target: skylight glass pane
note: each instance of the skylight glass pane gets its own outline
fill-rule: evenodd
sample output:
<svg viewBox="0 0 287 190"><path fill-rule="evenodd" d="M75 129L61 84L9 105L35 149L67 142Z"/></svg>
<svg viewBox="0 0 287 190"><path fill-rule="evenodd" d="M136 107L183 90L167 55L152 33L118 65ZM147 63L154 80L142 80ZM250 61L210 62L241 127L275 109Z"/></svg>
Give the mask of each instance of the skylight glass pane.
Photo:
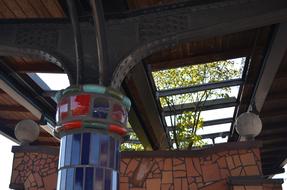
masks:
<svg viewBox="0 0 287 190"><path fill-rule="evenodd" d="M220 61L203 64L194 65L183 67L171 69L152 72L153 79L154 79L157 90L174 89L172 88L186 87L196 85L209 83L223 81L233 79L242 78L244 64L245 62L245 57L241 58Z"/></svg>
<svg viewBox="0 0 287 190"><path fill-rule="evenodd" d="M215 138L214 142L215 140L215 144L224 143L226 143L228 139L227 135L225 138L219 137Z"/></svg>
<svg viewBox="0 0 287 190"><path fill-rule="evenodd" d="M212 139L202 139L203 142L207 145L212 145L213 143Z"/></svg>
<svg viewBox="0 0 287 190"><path fill-rule="evenodd" d="M229 98L233 97L236 98L238 97L239 89L240 86L231 86L233 87L228 87L216 89L209 90L192 93L181 94L177 95L164 97L160 97L160 103L162 107L164 107L170 105L177 105L190 103L199 102L203 102L209 100L213 100L221 98Z"/></svg>
<svg viewBox="0 0 287 190"><path fill-rule="evenodd" d="M59 90L67 88L69 86L70 86L69 80L67 74L62 74L56 73L58 74L52 73L36 73L38 77L42 80L42 82L36 81L34 80L38 85L42 87L42 85L38 84L44 82L49 88L50 89L42 89L45 90Z"/></svg>
<svg viewBox="0 0 287 190"><path fill-rule="evenodd" d="M166 125L169 126L173 126L174 125L175 117L176 116L166 116L165 119Z"/></svg>
<svg viewBox="0 0 287 190"><path fill-rule="evenodd" d="M203 135L215 133L226 132L230 131L230 129L231 123L229 123L225 124L214 125L203 127L200 129L198 129L196 134L199 135Z"/></svg>
<svg viewBox="0 0 287 190"><path fill-rule="evenodd" d="M121 144L120 149L121 147L121 151L143 151L144 149L144 148L140 141L139 140L138 136L137 135L133 130L131 125L128 121L127 127L129 132L128 133L129 139Z"/></svg>
<svg viewBox="0 0 287 190"><path fill-rule="evenodd" d="M233 117L234 112L235 108L236 107L230 107L226 108L216 109L204 111L201 112L201 116L205 122L206 121L220 119L226 118Z"/></svg>

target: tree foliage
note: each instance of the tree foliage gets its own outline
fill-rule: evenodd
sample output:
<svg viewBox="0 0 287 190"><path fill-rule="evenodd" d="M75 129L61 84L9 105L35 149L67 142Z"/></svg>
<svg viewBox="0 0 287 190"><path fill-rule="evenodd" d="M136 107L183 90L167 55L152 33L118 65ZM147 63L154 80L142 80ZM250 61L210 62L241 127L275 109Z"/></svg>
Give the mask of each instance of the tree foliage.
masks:
<svg viewBox="0 0 287 190"><path fill-rule="evenodd" d="M174 141L173 146L174 149L188 149L194 146L201 146L205 144L196 132L203 127L203 119L201 116L201 110L198 108L203 105L208 100L223 98L228 98L231 91L231 87L227 87L225 88L209 90L164 97L160 97L160 103L162 107L168 107L171 112L175 110L173 106L178 105L183 106L181 105L188 103L192 103L195 108L191 111L182 113L177 115L173 114L168 117L172 128L170 135L171 139ZM161 90L192 86L197 85L222 81L237 78L241 78L243 67L242 63L238 64L231 60L220 61L204 64L195 65L172 69L157 71L152 73L157 89L157 90ZM121 145L121 151L137 151L144 150L144 147L140 144L125 143ZM134 133L130 133L130 139L137 139L136 134Z"/></svg>
<svg viewBox="0 0 287 190"><path fill-rule="evenodd" d="M164 97L160 97L160 102L162 107L168 107L171 112L175 110L174 105L182 105L187 103L191 103L194 105L194 109L188 112L184 112L178 115L174 114L169 116L168 120L170 121L172 129L171 137L174 141L174 149L187 149L193 146L202 146L204 143L201 138L196 132L203 127L203 120L199 106L202 106L208 100L222 98L228 98L231 91L231 87L227 87L225 88L209 90ZM233 79L241 77L243 66L242 64L236 64L234 61L229 60L225 61L221 61L178 68L153 72L153 77L158 91L161 90L184 87L217 82Z"/></svg>
<svg viewBox="0 0 287 190"><path fill-rule="evenodd" d="M122 152L123 151L143 151L144 149L143 145L141 144L129 143L125 142L127 143L122 143L120 148ZM134 132L130 132L129 135L130 140L138 140L138 138Z"/></svg>

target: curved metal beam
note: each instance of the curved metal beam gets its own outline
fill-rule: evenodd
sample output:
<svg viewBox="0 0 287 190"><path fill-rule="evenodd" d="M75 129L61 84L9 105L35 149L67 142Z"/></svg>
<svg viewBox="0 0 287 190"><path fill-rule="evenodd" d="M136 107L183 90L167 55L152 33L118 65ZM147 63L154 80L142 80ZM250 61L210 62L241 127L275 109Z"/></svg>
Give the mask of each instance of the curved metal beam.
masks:
<svg viewBox="0 0 287 190"><path fill-rule="evenodd" d="M138 63L144 58L161 49L170 48L175 46L179 43L227 34L256 28L277 23L283 22L287 20L287 1L281 0L270 1L268 0L233 0L229 1L217 1L212 3L189 7L185 7L167 11L157 14L152 14L130 18L123 20L110 21L110 26L116 29L116 25L123 25L121 33L127 32L127 35L135 32L138 36L132 40L130 36L122 39L125 41L117 42L123 44L129 43L132 49L126 50L127 56L123 59L121 59L114 72L111 84L112 88L119 88L127 73ZM124 52L120 48L114 51ZM127 27L125 31L123 27Z"/></svg>

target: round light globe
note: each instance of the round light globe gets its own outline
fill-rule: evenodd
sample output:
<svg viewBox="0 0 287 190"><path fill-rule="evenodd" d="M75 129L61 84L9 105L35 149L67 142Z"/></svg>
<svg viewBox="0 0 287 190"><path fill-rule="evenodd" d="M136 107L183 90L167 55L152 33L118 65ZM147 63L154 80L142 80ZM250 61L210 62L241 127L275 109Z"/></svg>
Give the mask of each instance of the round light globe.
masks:
<svg viewBox="0 0 287 190"><path fill-rule="evenodd" d="M39 125L35 122L32 120L26 119L28 120L23 120L17 123L16 127L14 132L16 137L21 143L22 144L28 144L34 141L38 138L40 132Z"/></svg>
<svg viewBox="0 0 287 190"><path fill-rule="evenodd" d="M245 138L246 139L252 139L260 134L260 133L262 129L262 124L261 120L258 115L251 112L247 112L242 114L236 119L235 128L236 126L236 130L240 136Z"/></svg>

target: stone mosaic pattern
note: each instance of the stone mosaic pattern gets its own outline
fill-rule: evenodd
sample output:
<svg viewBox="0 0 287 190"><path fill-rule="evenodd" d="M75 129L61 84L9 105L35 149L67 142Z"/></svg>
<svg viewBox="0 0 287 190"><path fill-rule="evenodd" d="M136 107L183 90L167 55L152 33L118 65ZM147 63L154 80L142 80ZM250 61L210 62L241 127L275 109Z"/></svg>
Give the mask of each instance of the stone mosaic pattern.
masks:
<svg viewBox="0 0 287 190"><path fill-rule="evenodd" d="M16 186L31 190L55 190L56 188L57 174L57 170L58 156L51 155L40 153L34 153L28 152L26 153L20 152L14 154L13 169L11 179L10 186Z"/></svg>
<svg viewBox="0 0 287 190"><path fill-rule="evenodd" d="M134 158L122 157L120 167L120 190L230 190L281 190L281 184L265 184L262 186L238 186L229 187L227 183L228 176L258 176L262 175L259 149L255 148L247 150L240 149L229 151L218 151L206 156L164 157L138 157ZM21 189L38 190L56 190L58 155L49 155L44 153L26 152L16 152L14 156L13 170L11 180L11 187L17 187Z"/></svg>
<svg viewBox="0 0 287 190"><path fill-rule="evenodd" d="M282 190L282 189L281 185L277 184L264 184L261 186L257 185L259 186L235 186L231 189L234 190Z"/></svg>
<svg viewBox="0 0 287 190"><path fill-rule="evenodd" d="M227 178L230 176L245 176L262 175L259 149L254 148L249 150L242 150L222 151L202 157L177 157L169 158L165 157L149 158L122 158L120 166L120 190L189 190L187 189L196 190L223 190L228 189L227 182Z"/></svg>

